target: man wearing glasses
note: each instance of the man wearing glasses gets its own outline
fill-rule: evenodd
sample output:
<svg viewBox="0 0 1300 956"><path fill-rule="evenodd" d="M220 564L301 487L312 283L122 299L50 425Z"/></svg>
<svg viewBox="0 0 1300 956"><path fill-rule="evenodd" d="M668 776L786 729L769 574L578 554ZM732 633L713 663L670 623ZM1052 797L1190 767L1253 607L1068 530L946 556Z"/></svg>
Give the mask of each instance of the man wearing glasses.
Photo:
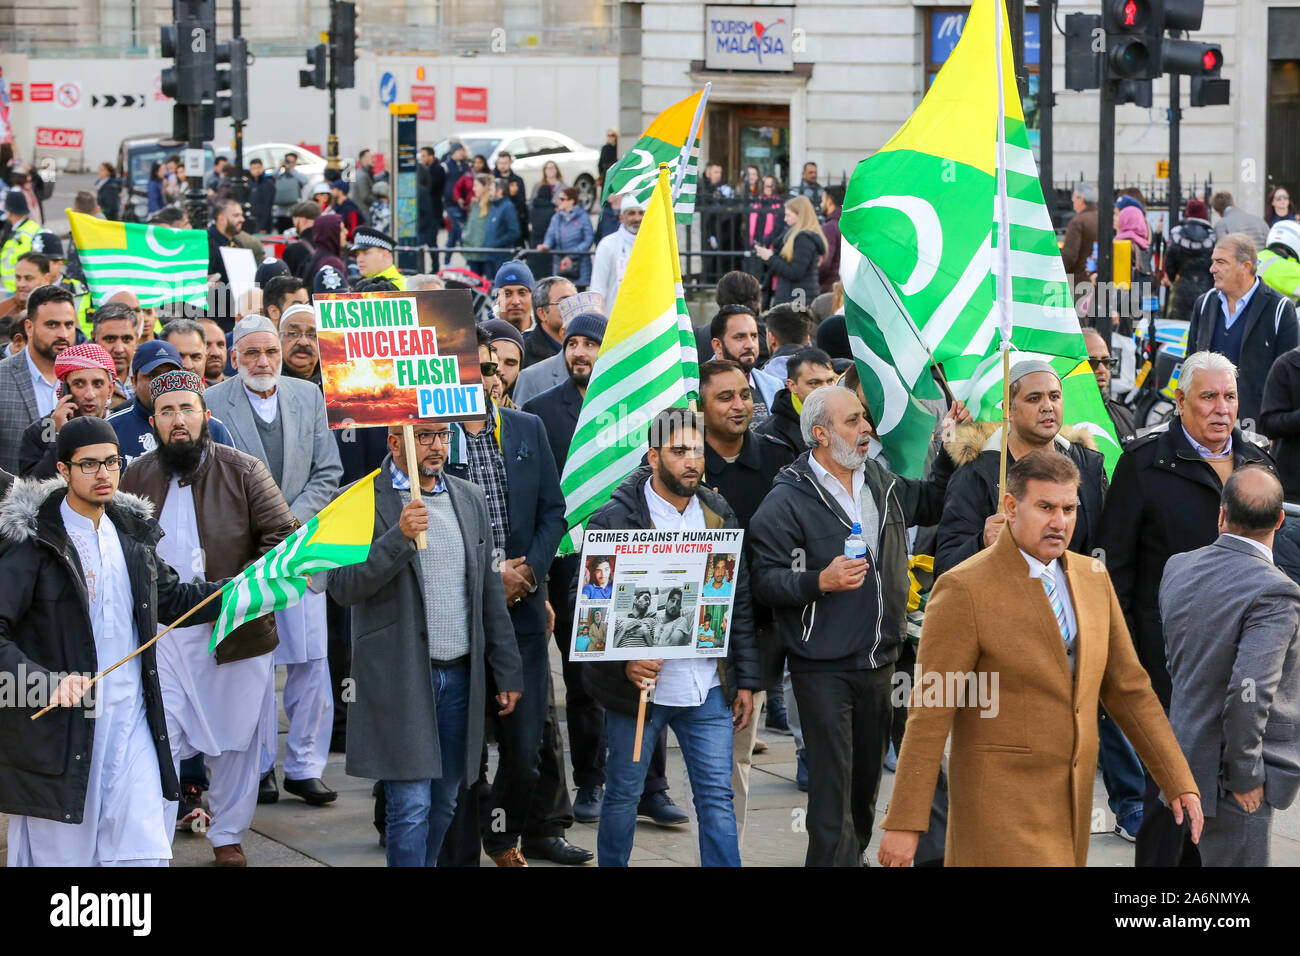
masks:
<svg viewBox="0 0 1300 956"><path fill-rule="evenodd" d="M204 394L210 410L229 424L236 448L263 461L287 501L295 519L304 524L335 496L342 471L337 445L328 428L323 393L315 385L282 376L283 349L278 329L263 315L249 315L237 322L232 335L232 354L239 375L212 387ZM317 806L332 802L338 795L320 779L327 760L333 717L333 703L327 661L327 613L322 581L313 576L313 587L298 605L275 614L279 643L275 651L275 664L287 666L284 703L289 722L284 770L286 790ZM279 797L274 778L277 721L273 694L262 722L263 780L258 800L272 802Z"/></svg>
<svg viewBox="0 0 1300 956"><path fill-rule="evenodd" d="M122 481L122 489L152 500L163 535L156 554L186 580L224 580L236 574L287 537L297 526L292 512L261 460L211 440L201 375L189 370L169 372L152 380L153 426L157 447L134 462ZM207 834L218 866L246 866L241 841L253 819L262 765L257 723L271 692L272 652L278 641L273 617L265 616L240 626L210 654L211 627L206 624L178 628L158 645L158 664L173 760L182 761L197 755L209 765L211 822ZM198 781L187 781L181 767L186 813L199 804Z"/></svg>
<svg viewBox="0 0 1300 956"><path fill-rule="evenodd" d="M1133 413L1129 408L1113 399L1110 387L1112 374L1118 359L1113 359L1106 341L1099 332L1092 328L1085 328L1083 334L1089 363L1095 375L1107 410L1121 445L1126 444L1136 436L1136 427Z"/></svg>
<svg viewBox="0 0 1300 956"><path fill-rule="evenodd" d="M123 460L114 431L105 420L79 416L58 432L58 472L66 483L18 481L0 509L5 544L0 551L0 573L10 585L0 590L0 673L17 687L41 686L42 692L0 712L0 812L9 812L8 866L165 866L170 858L171 820L180 791L169 742L155 648L146 650L91 685L92 674L121 660L155 632L159 621L171 622L220 588L220 582L184 582L154 551L160 533L144 500L117 491ZM221 604L214 600L193 616L195 624L216 620ZM35 721L29 719L48 702L59 706Z"/></svg>
<svg viewBox="0 0 1300 956"><path fill-rule="evenodd" d="M446 424L422 422L413 427L417 462L408 462L400 426L389 430L389 453L374 480L376 511L372 546L366 562L331 571L328 592L339 603L352 609L354 702L350 704L346 746L348 775L381 780L386 802L386 849L388 866L435 866L464 781L478 776L490 668L496 713L503 718L514 712L523 684L520 659L502 585L488 504L480 487L444 472L452 431ZM424 532L428 546L417 550L414 539Z"/></svg>

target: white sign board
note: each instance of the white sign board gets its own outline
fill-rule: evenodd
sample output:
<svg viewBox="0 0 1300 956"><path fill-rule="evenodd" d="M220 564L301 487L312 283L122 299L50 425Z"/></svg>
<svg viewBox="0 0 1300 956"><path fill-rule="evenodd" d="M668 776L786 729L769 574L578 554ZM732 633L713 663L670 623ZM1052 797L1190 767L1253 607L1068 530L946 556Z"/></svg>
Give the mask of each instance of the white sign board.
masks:
<svg viewBox="0 0 1300 956"><path fill-rule="evenodd" d="M713 6L705 7L705 67L709 69L789 72L793 70L792 46L794 6Z"/></svg>
<svg viewBox="0 0 1300 956"><path fill-rule="evenodd" d="M724 657L727 652L730 623L743 540L743 530L656 531L650 530L586 530L569 659L577 661L706 658Z"/></svg>

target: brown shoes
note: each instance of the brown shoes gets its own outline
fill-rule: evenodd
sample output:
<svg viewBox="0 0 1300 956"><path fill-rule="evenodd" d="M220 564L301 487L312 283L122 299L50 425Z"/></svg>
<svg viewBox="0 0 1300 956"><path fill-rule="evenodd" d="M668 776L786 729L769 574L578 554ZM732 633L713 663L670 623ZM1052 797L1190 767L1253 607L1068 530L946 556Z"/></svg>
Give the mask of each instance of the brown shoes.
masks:
<svg viewBox="0 0 1300 956"><path fill-rule="evenodd" d="M214 848L215 866L220 867L247 867L247 861L240 844L232 844Z"/></svg>
<svg viewBox="0 0 1300 956"><path fill-rule="evenodd" d="M498 867L527 867L528 863L520 850L517 847L513 847L502 853L490 856L491 858Z"/></svg>

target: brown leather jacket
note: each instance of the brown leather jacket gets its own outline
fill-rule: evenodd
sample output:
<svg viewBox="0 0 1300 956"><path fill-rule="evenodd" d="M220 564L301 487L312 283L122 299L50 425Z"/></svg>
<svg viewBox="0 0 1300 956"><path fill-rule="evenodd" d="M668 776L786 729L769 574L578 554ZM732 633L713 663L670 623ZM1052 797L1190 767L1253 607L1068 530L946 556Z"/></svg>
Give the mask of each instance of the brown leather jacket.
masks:
<svg viewBox="0 0 1300 956"><path fill-rule="evenodd" d="M230 447L212 442L192 479L199 539L204 549L206 580L217 581L232 577L292 533L298 524L265 465L258 459ZM239 627L216 648L217 663L237 661L271 652L278 644L274 616L270 613ZM163 468L155 450L135 459L123 475L120 489L149 498L155 506L155 515L162 513L171 479Z"/></svg>

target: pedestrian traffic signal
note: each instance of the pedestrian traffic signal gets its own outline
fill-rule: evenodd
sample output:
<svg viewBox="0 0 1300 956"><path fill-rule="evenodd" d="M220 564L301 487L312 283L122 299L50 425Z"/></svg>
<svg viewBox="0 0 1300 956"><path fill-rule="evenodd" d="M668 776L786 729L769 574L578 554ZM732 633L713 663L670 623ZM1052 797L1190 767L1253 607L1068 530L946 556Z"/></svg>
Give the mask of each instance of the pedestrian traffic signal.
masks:
<svg viewBox="0 0 1300 956"><path fill-rule="evenodd" d="M1108 64L1111 77L1117 79L1151 79L1159 75L1161 28L1161 18L1153 0L1104 0L1102 25L1105 32Z"/></svg>
<svg viewBox="0 0 1300 956"><path fill-rule="evenodd" d="M1169 31L1195 31L1201 28L1204 0L1162 0L1162 29Z"/></svg>
<svg viewBox="0 0 1300 956"><path fill-rule="evenodd" d="M1134 79L1120 81L1117 87L1115 102L1119 105L1128 103L1144 108L1151 108L1153 104L1153 84L1152 80Z"/></svg>
<svg viewBox="0 0 1300 956"><path fill-rule="evenodd" d="M336 9L334 28L331 34L331 41L334 46L334 65L335 73L334 84L336 89L355 88L356 34L356 22L355 3L341 0L335 4Z"/></svg>
<svg viewBox="0 0 1300 956"><path fill-rule="evenodd" d="M328 53L328 45L321 43L308 50L306 54L307 62L313 69L299 71L299 78L300 88L307 87L314 87L318 89L328 89L327 69Z"/></svg>
<svg viewBox="0 0 1300 956"><path fill-rule="evenodd" d="M1223 56L1220 44L1186 40L1166 39L1162 51L1162 67L1164 72L1183 74L1194 76L1217 76L1223 64Z"/></svg>
<svg viewBox="0 0 1300 956"><path fill-rule="evenodd" d="M1099 89L1101 82L1101 45L1097 42L1101 29L1101 17L1093 14L1072 13L1065 16L1065 88L1077 91Z"/></svg>

